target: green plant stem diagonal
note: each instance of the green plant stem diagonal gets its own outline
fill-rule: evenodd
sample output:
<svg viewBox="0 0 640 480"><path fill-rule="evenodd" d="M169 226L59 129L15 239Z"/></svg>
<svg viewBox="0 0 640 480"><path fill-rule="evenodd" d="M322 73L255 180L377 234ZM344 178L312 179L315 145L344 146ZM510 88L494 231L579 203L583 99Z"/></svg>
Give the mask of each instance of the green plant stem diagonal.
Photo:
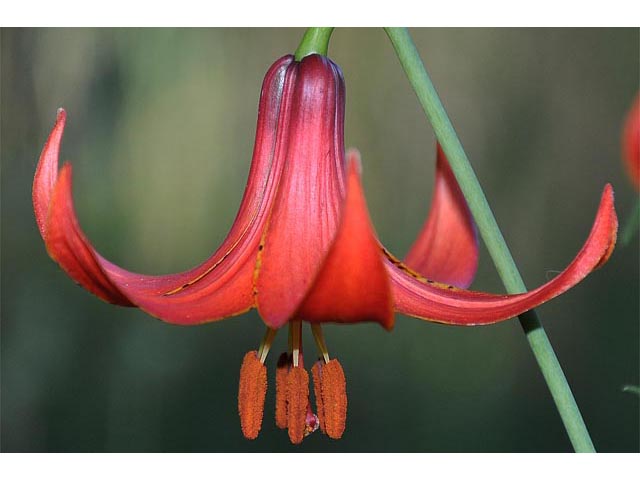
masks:
<svg viewBox="0 0 640 480"><path fill-rule="evenodd" d="M440 100L407 29L403 28L385 28L402 66L435 132L436 136L449 160L452 169L471 210L481 235L507 291L512 294L526 292L526 287L506 243L475 174L444 108ZM519 319L531 349L547 384L573 447L576 452L595 452L594 447L579 409L552 346L536 313L534 310L521 314Z"/></svg>

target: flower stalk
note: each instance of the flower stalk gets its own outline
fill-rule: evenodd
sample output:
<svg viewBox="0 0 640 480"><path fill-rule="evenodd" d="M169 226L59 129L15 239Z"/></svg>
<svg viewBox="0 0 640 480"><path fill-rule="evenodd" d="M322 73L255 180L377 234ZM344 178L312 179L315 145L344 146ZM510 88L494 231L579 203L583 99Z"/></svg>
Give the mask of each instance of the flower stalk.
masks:
<svg viewBox="0 0 640 480"><path fill-rule="evenodd" d="M477 178L427 72L407 29L390 27L384 29L392 43L401 64L444 151L476 222L480 234L489 252L507 292L512 294L526 292L526 288ZM535 311L531 310L520 315L519 319L529 344L551 393L575 452L595 452L594 447L583 419L559 362L543 327Z"/></svg>
<svg viewBox="0 0 640 480"><path fill-rule="evenodd" d="M308 55L316 53L327 57L329 40L334 29L333 27L312 27L307 29L295 53L295 60L300 61Z"/></svg>

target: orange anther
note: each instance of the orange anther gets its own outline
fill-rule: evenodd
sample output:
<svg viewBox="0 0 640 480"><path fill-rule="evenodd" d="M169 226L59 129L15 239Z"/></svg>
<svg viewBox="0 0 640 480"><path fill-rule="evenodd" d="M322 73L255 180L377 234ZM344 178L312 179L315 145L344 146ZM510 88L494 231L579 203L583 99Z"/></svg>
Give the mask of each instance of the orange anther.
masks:
<svg viewBox="0 0 640 480"><path fill-rule="evenodd" d="M292 443L297 444L301 443L305 435L309 392L309 377L307 371L301 366L291 368L287 376L287 421L288 431L289 437Z"/></svg>
<svg viewBox="0 0 640 480"><path fill-rule="evenodd" d="M311 370L313 382L314 389L314 393L316 401L317 414L319 421L319 426L322 432L326 434L325 427L324 408L322 396L321 381L321 369L324 364L323 360L318 360L313 366Z"/></svg>
<svg viewBox="0 0 640 480"><path fill-rule="evenodd" d="M288 427L287 412L287 388L288 386L287 377L291 364L291 355L283 352L278 359L276 371L276 390L275 413L275 419L277 427L284 429Z"/></svg>
<svg viewBox="0 0 640 480"><path fill-rule="evenodd" d="M343 370L337 359L332 359L326 364L321 360L315 363L312 370L318 415L320 422L320 427L330 438L337 439L341 438L345 429L347 408L346 382Z"/></svg>
<svg viewBox="0 0 640 480"><path fill-rule="evenodd" d="M238 406L241 423L242 432L247 439L255 439L260 431L263 416L264 404L267 387L267 376L266 367L258 360L257 351L250 351L245 356L241 367L238 398Z"/></svg>

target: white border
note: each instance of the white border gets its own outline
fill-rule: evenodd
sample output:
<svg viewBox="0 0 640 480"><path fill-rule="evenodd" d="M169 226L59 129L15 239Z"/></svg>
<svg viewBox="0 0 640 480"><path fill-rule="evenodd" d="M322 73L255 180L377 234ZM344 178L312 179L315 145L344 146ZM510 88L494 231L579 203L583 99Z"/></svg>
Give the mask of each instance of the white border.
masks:
<svg viewBox="0 0 640 480"><path fill-rule="evenodd" d="M117 478L149 478L156 480L235 478L284 479L302 478L323 480L380 478L387 479L400 479L404 478L498 480L504 479L535 480L542 478L627 478L635 471L640 456L635 454L450 454L253 454L151 454L1 454L0 459L0 475L11 480L34 479L73 479L110 480Z"/></svg>
<svg viewBox="0 0 640 480"><path fill-rule="evenodd" d="M640 3L635 0L582 1L542 0L532 1L478 0L394 0L383 2L379 0L314 0L238 0L231 2L224 0L165 2L160 1L112 0L99 3L75 0L44 1L40 0L0 0L0 26L300 26L304 25L315 26L327 25L342 26L508 26L640 26Z"/></svg>

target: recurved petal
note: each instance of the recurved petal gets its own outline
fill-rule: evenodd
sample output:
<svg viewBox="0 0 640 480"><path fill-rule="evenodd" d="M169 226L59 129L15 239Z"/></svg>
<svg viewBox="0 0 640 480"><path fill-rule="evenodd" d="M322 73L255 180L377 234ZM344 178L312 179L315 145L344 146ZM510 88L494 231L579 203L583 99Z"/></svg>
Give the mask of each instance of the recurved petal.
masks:
<svg viewBox="0 0 640 480"><path fill-rule="evenodd" d="M38 225L50 256L78 283L108 302L129 306L134 305L163 320L174 323L191 324L218 319L245 311L254 305L253 288L253 275L259 243L282 169L282 162L273 154L277 136L281 134L278 127L287 68L294 59L287 55L276 62L266 74L260 102L256 140L250 174L238 215L225 241L211 257L194 269L176 274L160 276L143 275L127 271L106 260L96 252L82 231L76 216L72 196L71 165L64 165L58 177L58 155L66 116L63 110L59 112L58 119L40 158L34 181L33 194L34 209Z"/></svg>
<svg viewBox="0 0 640 480"><path fill-rule="evenodd" d="M575 258L567 268L552 280L538 288L523 294L509 295L499 295L463 290L433 283L409 272L403 266L387 258L387 268L390 274L396 310L411 316L441 323L461 325L476 325L489 324L514 317L543 303L565 292L583 279L592 271L605 263L611 254L615 245L618 224L614 204L613 189L608 184L604 190L594 224L586 242Z"/></svg>
<svg viewBox="0 0 640 480"><path fill-rule="evenodd" d="M435 187L429 214L421 231L406 257L405 264L428 279L466 289L472 282L478 266L478 243L476 229L471 214L446 157L438 143L437 152Z"/></svg>
<svg viewBox="0 0 640 480"><path fill-rule="evenodd" d="M368 321L378 322L385 328L390 330L394 324L393 304L388 274L384 265L380 245L376 237L367 211L366 202L360 179L360 160L358 151L350 151L347 156L347 191L339 226L335 237L307 296L295 316L311 322L329 322L352 323Z"/></svg>

